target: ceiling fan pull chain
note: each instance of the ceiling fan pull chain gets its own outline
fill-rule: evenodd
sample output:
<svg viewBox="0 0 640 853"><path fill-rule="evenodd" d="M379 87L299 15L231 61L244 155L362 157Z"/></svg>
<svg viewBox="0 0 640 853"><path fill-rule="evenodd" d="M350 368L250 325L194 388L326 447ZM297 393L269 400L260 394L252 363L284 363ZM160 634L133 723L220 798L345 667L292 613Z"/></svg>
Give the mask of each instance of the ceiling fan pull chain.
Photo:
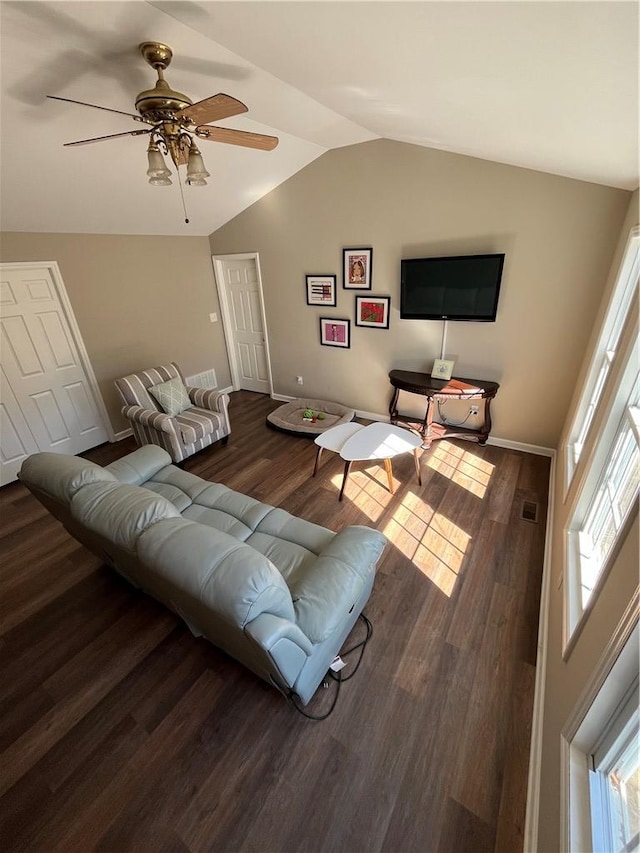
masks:
<svg viewBox="0 0 640 853"><path fill-rule="evenodd" d="M185 224L189 224L190 221L187 215L186 205L184 195L182 184L180 178L179 169L177 165L176 166L177 182L180 188L180 192L181 196L183 209L185 217Z"/></svg>

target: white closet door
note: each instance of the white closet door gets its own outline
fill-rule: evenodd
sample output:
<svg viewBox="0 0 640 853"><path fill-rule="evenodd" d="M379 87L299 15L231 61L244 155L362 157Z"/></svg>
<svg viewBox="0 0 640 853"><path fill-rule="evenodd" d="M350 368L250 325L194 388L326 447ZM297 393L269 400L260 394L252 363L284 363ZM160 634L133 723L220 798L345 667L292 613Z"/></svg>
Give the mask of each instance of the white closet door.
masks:
<svg viewBox="0 0 640 853"><path fill-rule="evenodd" d="M229 331L233 341L240 388L261 393L270 393L270 388L265 333L262 318L262 306L255 259L222 259L220 265L223 272L223 284L226 290L226 297L230 310L231 327Z"/></svg>
<svg viewBox="0 0 640 853"><path fill-rule="evenodd" d="M36 450L76 454L107 441L108 435L61 303L49 267L35 265L31 268L15 268L8 265L2 268L0 284L0 353L3 376L1 389L2 429L0 436L0 485L14 480L24 458Z"/></svg>

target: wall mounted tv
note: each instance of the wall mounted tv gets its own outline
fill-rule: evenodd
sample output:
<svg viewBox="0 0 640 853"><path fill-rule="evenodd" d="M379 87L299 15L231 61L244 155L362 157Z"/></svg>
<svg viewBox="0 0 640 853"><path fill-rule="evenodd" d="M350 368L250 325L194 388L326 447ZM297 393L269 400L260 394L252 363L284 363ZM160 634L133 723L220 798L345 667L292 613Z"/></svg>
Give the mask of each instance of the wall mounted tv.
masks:
<svg viewBox="0 0 640 853"><path fill-rule="evenodd" d="M476 255L407 259L401 260L401 298L400 317L406 319L420 319L495 322L505 254Z"/></svg>

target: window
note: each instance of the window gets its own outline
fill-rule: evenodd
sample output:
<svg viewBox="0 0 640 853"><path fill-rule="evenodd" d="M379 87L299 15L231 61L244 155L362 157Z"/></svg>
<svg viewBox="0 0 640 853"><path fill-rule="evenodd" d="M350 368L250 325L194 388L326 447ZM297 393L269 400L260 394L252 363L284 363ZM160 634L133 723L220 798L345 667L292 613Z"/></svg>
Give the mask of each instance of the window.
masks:
<svg viewBox="0 0 640 853"><path fill-rule="evenodd" d="M586 443L600 399L617 353L622 331L629 313L632 300L637 289L640 272L640 228L636 227L632 230L622 263L616 280L600 335L594 353L581 398L576 410L565 449L565 486L567 490L571 484Z"/></svg>
<svg viewBox="0 0 640 853"><path fill-rule="evenodd" d="M591 813L591 827L594 850L624 852L637 850L640 839L640 745L638 741L639 722L638 697L638 685L636 681L629 698L622 709L611 721L601 744L589 757L593 768L589 773L589 782Z"/></svg>
<svg viewBox="0 0 640 853"><path fill-rule="evenodd" d="M634 423L638 416L640 400L639 383L636 378L635 388L612 443L612 450L585 514L584 522L578 529L579 543L582 610L586 607L638 492L640 451Z"/></svg>
<svg viewBox="0 0 640 853"><path fill-rule="evenodd" d="M580 402L577 408L566 450L567 483L571 485L565 532L565 572L564 659L568 657L573 643L597 597L615 557L616 548L637 505L640 479L640 366L638 338L638 280L640 273L640 226L632 230Z"/></svg>
<svg viewBox="0 0 640 853"><path fill-rule="evenodd" d="M624 364L608 406L607 415L589 455L587 468L567 529L567 589L565 615L565 658L568 653L568 644L594 600L615 554L615 547L633 513L640 487L640 439L638 425L640 418L640 373L638 358L637 327L629 344L622 355Z"/></svg>
<svg viewBox="0 0 640 853"><path fill-rule="evenodd" d="M561 743L563 786L563 849L577 853L630 853L639 849L640 833L640 764L638 678L640 652L638 618L640 595L637 591L585 687L585 692L563 729Z"/></svg>

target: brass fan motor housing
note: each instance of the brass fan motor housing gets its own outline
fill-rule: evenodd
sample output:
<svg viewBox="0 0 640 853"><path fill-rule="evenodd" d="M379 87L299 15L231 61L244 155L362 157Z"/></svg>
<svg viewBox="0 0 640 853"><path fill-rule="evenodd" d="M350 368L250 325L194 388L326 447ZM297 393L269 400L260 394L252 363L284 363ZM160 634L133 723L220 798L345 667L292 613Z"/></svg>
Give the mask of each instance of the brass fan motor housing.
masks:
<svg viewBox="0 0 640 853"><path fill-rule="evenodd" d="M136 96L135 107L143 117L155 122L161 121L173 117L174 113L193 104L192 100L184 94L173 90L163 77L163 72L171 62L173 53L169 46L156 42L144 42L139 45L140 52L147 63L158 72L158 81L153 89L143 91Z"/></svg>
<svg viewBox="0 0 640 853"><path fill-rule="evenodd" d="M164 80L159 80L153 89L142 91L136 98L135 107L143 117L156 121L171 117L176 112L193 104L192 100L187 96L171 89L168 83Z"/></svg>

